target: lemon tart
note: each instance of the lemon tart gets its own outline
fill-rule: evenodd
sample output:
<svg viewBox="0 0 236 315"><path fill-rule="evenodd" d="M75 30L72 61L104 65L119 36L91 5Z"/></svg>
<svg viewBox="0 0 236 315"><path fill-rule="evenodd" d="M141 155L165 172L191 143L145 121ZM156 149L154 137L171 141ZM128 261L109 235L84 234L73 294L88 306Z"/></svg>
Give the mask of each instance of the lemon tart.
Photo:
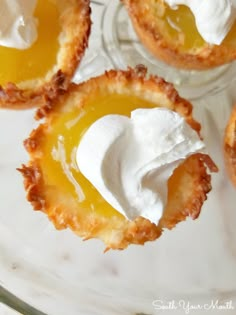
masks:
<svg viewBox="0 0 236 315"><path fill-rule="evenodd" d="M38 118L44 117L45 122L32 132L24 144L30 156L28 164L19 169L23 175L27 198L35 210L40 210L46 213L57 229L69 228L85 239L96 238L102 239L108 249L124 249L130 244L143 244L147 241L153 241L161 235L164 228L171 229L179 222L189 216L195 219L199 216L203 202L207 198L207 194L211 189L211 177L207 171L217 171L217 168L209 156L203 153L193 154L185 159L168 180L168 201L158 225L141 216L133 220L129 220L108 203L82 174L76 164L75 157L78 144L86 131L96 120L108 114L114 113L129 116L131 111L140 108L164 108L179 114L193 130L199 133L200 124L193 119L191 104L180 97L172 85L155 76L147 77L145 68L140 66L133 69L122 71L110 70L103 75L89 80L79 85L72 84L66 93L54 100L50 109L38 109Z"/></svg>
<svg viewBox="0 0 236 315"><path fill-rule="evenodd" d="M128 12L135 30L140 40L147 49L157 58L177 68L202 70L211 68L228 63L236 59L236 22L232 27L226 37L220 45L209 44L200 35L196 26L195 18L190 9L184 5L180 5L174 9L167 5L164 0L122 0Z"/></svg>
<svg viewBox="0 0 236 315"><path fill-rule="evenodd" d="M224 150L226 166L230 177L235 186L236 186L236 105L233 110L227 126L226 129L225 133Z"/></svg>
<svg viewBox="0 0 236 315"><path fill-rule="evenodd" d="M81 60L88 43L91 23L90 18L90 9L88 0L74 0L70 1L60 0L38 0L35 10L34 15L37 20L38 37L35 43L30 47L23 50L0 46L0 107L5 108L20 109L44 105L50 106L51 100L57 95L64 92L67 88L76 69Z"/></svg>

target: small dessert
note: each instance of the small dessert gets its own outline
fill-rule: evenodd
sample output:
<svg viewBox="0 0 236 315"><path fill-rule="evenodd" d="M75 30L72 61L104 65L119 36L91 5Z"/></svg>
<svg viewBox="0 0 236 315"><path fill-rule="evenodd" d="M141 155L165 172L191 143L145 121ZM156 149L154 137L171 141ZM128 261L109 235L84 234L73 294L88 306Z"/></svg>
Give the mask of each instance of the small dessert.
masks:
<svg viewBox="0 0 236 315"><path fill-rule="evenodd" d="M72 84L66 93L54 100L50 109L43 107L38 110L37 117L46 119L44 123L34 130L24 144L30 156L30 161L19 170L23 175L27 198L35 209L46 213L57 229L69 228L85 239L100 238L106 245L106 249L124 249L130 244L140 244L157 239L165 228L170 229L188 216L195 219L199 216L203 204L211 187L211 178L207 169L214 172L218 169L204 150L204 145L199 136L200 124L193 119L191 104L180 97L172 85L157 76L146 77L146 68L139 66L134 69L123 71L111 70L100 76L78 85Z"/></svg>
<svg viewBox="0 0 236 315"><path fill-rule="evenodd" d="M224 153L226 165L229 175L232 180L233 183L236 187L236 105L233 110L227 126L226 129L225 133L224 146Z"/></svg>
<svg viewBox="0 0 236 315"><path fill-rule="evenodd" d="M145 47L155 56L166 63L182 69L192 69L203 70L222 65L230 62L236 59L236 1L220 0L208 0L204 1L194 0L122 0L127 9L136 33Z"/></svg>
<svg viewBox="0 0 236 315"><path fill-rule="evenodd" d="M44 105L50 106L51 100L58 94L64 92L67 88L75 71L81 60L88 43L91 22L90 19L90 9L88 0L74 0L70 1L60 0L31 0L23 1L15 0L10 2L5 1L1 2L0 6L4 14L1 18L0 26L1 30L0 37L0 108L21 109Z"/></svg>

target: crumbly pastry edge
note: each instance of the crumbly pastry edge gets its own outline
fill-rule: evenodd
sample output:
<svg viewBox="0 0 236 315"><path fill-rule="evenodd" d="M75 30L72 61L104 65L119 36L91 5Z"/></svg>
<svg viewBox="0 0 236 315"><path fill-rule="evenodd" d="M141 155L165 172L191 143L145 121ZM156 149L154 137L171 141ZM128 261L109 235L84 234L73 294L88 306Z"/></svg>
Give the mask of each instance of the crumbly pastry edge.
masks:
<svg viewBox="0 0 236 315"><path fill-rule="evenodd" d="M218 46L216 45L207 44L193 52L181 52L178 47L178 44L172 44L162 35L165 33L165 29L161 25L159 30L154 27L155 23L153 23L153 16L146 11L145 14L142 14L139 4L142 0L121 0L126 7L134 28L140 40L152 54L166 63L175 67L183 69L196 70L207 70L230 62L236 59L236 48L234 49L222 44ZM163 4L163 0L156 0L159 1ZM153 0L149 0L150 4Z"/></svg>
<svg viewBox="0 0 236 315"><path fill-rule="evenodd" d="M40 78L33 80L23 81L18 84L10 82L3 86L0 86L0 108L19 110L42 106L51 103L54 98L66 91L69 85L77 67L81 61L87 47L91 28L91 20L90 16L91 10L89 0L74 0L70 1L62 0L56 0L60 14L61 32L58 40L59 40L60 45L57 57L57 64L46 74L44 78Z"/></svg>
<svg viewBox="0 0 236 315"><path fill-rule="evenodd" d="M224 155L226 167L230 178L235 186L236 188L236 105L235 105L229 120L225 131L224 144Z"/></svg>
<svg viewBox="0 0 236 315"><path fill-rule="evenodd" d="M45 123L40 125L36 130L33 130L29 138L25 140L24 145L30 156L30 160L27 165L23 165L19 170L22 173L28 201L30 201L35 210L40 210L46 213L57 229L69 228L85 239L98 238L102 240L106 246L106 250L111 249L124 249L130 244L143 244L147 241L152 241L160 237L164 229L171 229L179 222L185 220L188 216L195 219L199 216L203 202L207 199L207 194L211 189L211 177L206 170L208 169L213 172L218 170L209 156L204 154L195 154L188 158L188 162L186 167L186 177L192 178L192 187L194 187L190 195L183 198L185 207L180 209L171 204L165 213L157 226L148 220L140 217L133 221L117 217L107 218L99 216L95 213L85 218L73 207L77 207L72 199L65 202L53 204L48 200L42 171L40 167L41 146L47 136L47 131L54 117L59 113L65 112L75 106L79 108L83 107L87 99L91 97L91 93L98 95L101 93L120 93L125 94L129 93L154 102L155 98L158 105L174 110L184 117L189 124L199 133L200 129L200 125L192 118L192 105L178 95L172 84L167 83L161 78L154 76L146 77L146 68L139 66L134 69L129 69L125 71L110 70L100 77L93 78L86 82L79 85L71 84L67 93L58 97L50 106L45 106L39 109L35 118L45 118ZM192 171L195 167L196 172Z"/></svg>

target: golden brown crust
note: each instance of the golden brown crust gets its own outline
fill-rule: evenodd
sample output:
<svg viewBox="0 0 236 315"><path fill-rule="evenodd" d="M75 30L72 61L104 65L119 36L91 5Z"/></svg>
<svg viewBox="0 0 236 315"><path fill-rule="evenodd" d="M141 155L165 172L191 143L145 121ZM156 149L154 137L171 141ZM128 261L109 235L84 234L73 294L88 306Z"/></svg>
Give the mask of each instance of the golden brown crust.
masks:
<svg viewBox="0 0 236 315"><path fill-rule="evenodd" d="M166 5L163 0L120 0L123 2L127 9L135 30L141 41L147 49L153 53L156 57L173 66L184 69L190 69L203 70L222 65L230 62L236 59L236 47L228 45L226 41L218 46L205 43L202 48L186 51L181 50L181 43L176 40L171 42L167 37L165 27L159 17L163 16Z"/></svg>
<svg viewBox="0 0 236 315"><path fill-rule="evenodd" d="M162 79L154 76L146 79L146 69L140 66L134 70L120 71L111 70L99 77L90 80L77 86L72 84L67 92L54 101L50 108L42 108L38 110L38 118L45 117L45 122L32 132L30 136L25 142L25 146L30 155L30 160L27 166L23 165L20 171L24 177L24 183L27 194L27 198L32 204L35 210L44 211L53 222L57 229L71 228L76 233L86 239L97 237L104 241L108 249L124 249L130 244L143 244L147 241L152 241L160 236L164 228L173 228L178 222L183 221L188 215L194 219L198 217L203 203L211 189L210 176L207 172L207 166L212 172L217 170L210 157L202 154L195 154L185 160L181 166L172 177L172 183L170 182L168 202L165 213L157 226L148 220L140 217L133 221L129 221L123 217L115 215L108 218L93 211L88 213L82 210L77 201L57 194L57 187L48 187L44 177L40 162L42 154L42 147L45 140L49 135L57 116L76 108L80 110L90 99L100 95L120 94L127 95L133 95L152 102L158 106L168 108L176 111L185 118L192 128L199 132L201 127L192 117L192 107L190 103L179 96L173 86Z"/></svg>
<svg viewBox="0 0 236 315"><path fill-rule="evenodd" d="M40 79L21 82L19 84L9 83L4 86L0 86L0 108L15 109L23 109L50 104L55 97L65 92L68 87L76 69L80 62L88 45L88 41L91 25L89 0L55 0L55 2L58 7L60 14L61 34L60 32L59 40L60 46L57 57L57 64L47 73L45 77Z"/></svg>
<svg viewBox="0 0 236 315"><path fill-rule="evenodd" d="M225 131L224 148L224 153L226 166L230 177L235 186L236 186L236 104L233 110L227 126Z"/></svg>

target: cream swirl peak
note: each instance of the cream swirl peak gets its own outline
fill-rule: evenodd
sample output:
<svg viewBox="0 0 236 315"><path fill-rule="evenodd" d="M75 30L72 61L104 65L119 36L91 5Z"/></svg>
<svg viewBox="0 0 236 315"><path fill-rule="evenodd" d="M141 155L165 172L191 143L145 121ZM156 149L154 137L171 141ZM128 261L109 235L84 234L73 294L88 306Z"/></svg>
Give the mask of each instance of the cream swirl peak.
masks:
<svg viewBox="0 0 236 315"><path fill-rule="evenodd" d="M0 2L0 10L1 14L0 25L0 45L3 46L20 49L26 49L30 47L34 43L37 38L37 21L34 17L33 14L36 6L37 0L4 0Z"/></svg>
<svg viewBox="0 0 236 315"><path fill-rule="evenodd" d="M185 5L189 7L193 14L195 18L197 28L199 32L202 37L207 43L212 44L220 45L230 30L236 19L236 0L201 0L203 1L195 0L164 0L171 8L175 8L179 5Z"/></svg>
<svg viewBox="0 0 236 315"><path fill-rule="evenodd" d="M175 168L187 157L204 149L204 145L197 134L185 121L185 119L175 112L162 108L155 108L151 109L137 109L131 113L131 118L120 115L107 115L95 121L85 133L78 147L76 157L78 166L81 172L93 185L110 205L121 213L130 220L134 220L136 217L141 216L157 224L163 213L167 200L167 196L168 190L167 183Z"/></svg>

